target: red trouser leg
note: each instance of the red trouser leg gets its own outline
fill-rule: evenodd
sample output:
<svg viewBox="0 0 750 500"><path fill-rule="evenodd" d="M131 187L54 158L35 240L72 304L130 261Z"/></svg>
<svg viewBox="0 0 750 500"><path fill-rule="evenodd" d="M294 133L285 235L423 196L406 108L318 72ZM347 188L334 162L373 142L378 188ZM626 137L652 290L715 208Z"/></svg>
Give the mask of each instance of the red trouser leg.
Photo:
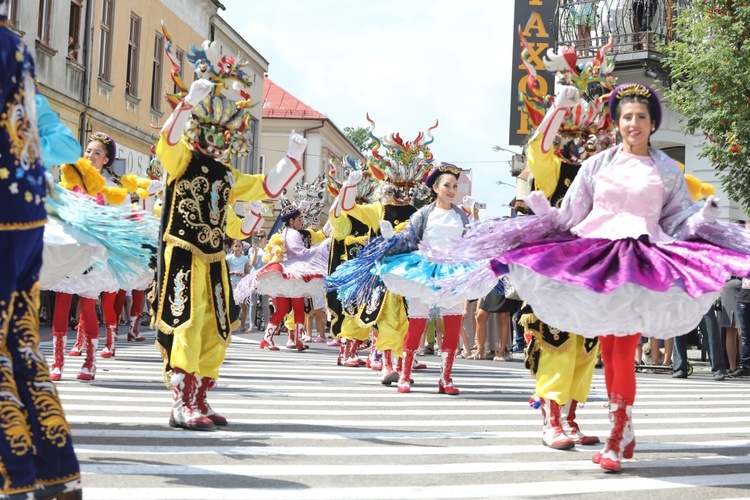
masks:
<svg viewBox="0 0 750 500"><path fill-rule="evenodd" d="M281 325L286 315L289 311L292 306L291 299L284 297L274 297L274 305L275 309L273 314L269 321L270 324Z"/></svg>
<svg viewBox="0 0 750 500"><path fill-rule="evenodd" d="M462 315L450 315L448 316L443 316L444 328L444 332L441 347L441 352L454 352L458 347L459 336L462 325Z"/></svg>
<svg viewBox="0 0 750 500"><path fill-rule="evenodd" d="M406 336L405 336L403 348L405 350L416 350L420 347L419 343L428 323L426 318L409 318L409 324Z"/></svg>
<svg viewBox="0 0 750 500"><path fill-rule="evenodd" d="M599 337L602 348L602 356L604 364L605 380L608 394L616 394L630 401L635 400L636 386L636 380L634 366L634 358L635 350L640 340L641 334L624 336L603 336Z"/></svg>
<svg viewBox="0 0 750 500"><path fill-rule="evenodd" d="M72 298L71 294L60 292L56 292L55 299L55 304L53 316L53 332L57 332L60 333L68 331L68 320Z"/></svg>

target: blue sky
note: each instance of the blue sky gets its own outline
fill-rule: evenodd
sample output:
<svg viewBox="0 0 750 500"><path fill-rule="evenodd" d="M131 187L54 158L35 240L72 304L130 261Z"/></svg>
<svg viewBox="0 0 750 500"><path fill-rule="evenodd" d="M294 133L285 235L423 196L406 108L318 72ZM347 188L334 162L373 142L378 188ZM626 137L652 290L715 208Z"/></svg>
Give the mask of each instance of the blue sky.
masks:
<svg viewBox="0 0 750 500"><path fill-rule="evenodd" d="M493 144L519 151L507 145L512 47L515 42L513 25L513 2L509 0L399 0L221 0L227 9L219 14L269 62L269 78L316 110L327 115L339 128L368 126L365 116L367 111L377 124L375 134L381 136L394 132L409 140L438 120L441 124L433 132L435 139L431 147L436 161L447 161L472 170L474 199L489 205L483 215L500 216L509 214L507 204L515 195L515 188L495 183L499 181L516 185L510 174L510 153L492 151Z"/></svg>

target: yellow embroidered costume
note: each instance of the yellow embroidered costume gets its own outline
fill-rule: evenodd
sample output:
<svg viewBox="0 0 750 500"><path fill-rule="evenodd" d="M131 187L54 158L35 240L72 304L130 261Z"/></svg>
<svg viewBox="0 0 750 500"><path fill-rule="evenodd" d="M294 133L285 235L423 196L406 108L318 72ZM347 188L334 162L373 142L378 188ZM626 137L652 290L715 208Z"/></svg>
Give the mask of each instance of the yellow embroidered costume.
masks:
<svg viewBox="0 0 750 500"><path fill-rule="evenodd" d="M166 174L162 215L162 229L155 313L158 346L165 360L165 375L174 397L170 425L188 429L209 430L218 425L226 425L226 419L213 411L206 400L207 391L215 386L231 335L238 322L222 244L227 228L228 210L235 200L257 202L278 196L301 170L298 160L304 151L306 140L292 133L288 155L267 176L243 174L230 166L232 157L247 154L248 144L245 134L250 118L249 76L242 71L243 63L219 54L218 45L205 41L199 50L194 47L186 59L195 65L198 78L188 92L179 75L179 63L171 54L171 35L163 28L167 42L167 54L173 62L173 79L181 93L167 97L174 110L163 126L156 153ZM245 238L250 235L261 219L258 205L250 202L238 234L229 236Z"/></svg>

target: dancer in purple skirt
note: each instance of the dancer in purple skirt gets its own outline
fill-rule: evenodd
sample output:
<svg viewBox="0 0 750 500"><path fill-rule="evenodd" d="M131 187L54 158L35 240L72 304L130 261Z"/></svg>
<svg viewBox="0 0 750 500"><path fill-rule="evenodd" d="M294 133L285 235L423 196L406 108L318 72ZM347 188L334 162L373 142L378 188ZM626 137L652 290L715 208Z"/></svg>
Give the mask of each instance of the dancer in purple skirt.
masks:
<svg viewBox="0 0 750 500"><path fill-rule="evenodd" d="M532 306L539 319L562 330L600 338L610 410L611 434L604 449L592 459L608 471L620 471L622 458L632 458L635 442L631 416L635 393L633 355L641 334L658 338L670 338L687 333L695 327L719 295L724 283L732 275L747 275L750 270L750 235L740 228L716 222L720 212L718 201L711 195L702 207L693 201L680 168L666 153L649 147L650 136L661 124L662 110L655 90L639 83L628 83L613 89L609 104L611 118L623 142L584 161L560 208L552 208L542 192L533 192L525 201L536 215L503 221L488 220L462 239L462 259L477 260L495 255L490 267L495 275L507 274L520 296ZM422 249L433 259L445 258L438 249ZM471 286L476 286L477 276L473 276ZM482 279L495 278L487 273Z"/></svg>

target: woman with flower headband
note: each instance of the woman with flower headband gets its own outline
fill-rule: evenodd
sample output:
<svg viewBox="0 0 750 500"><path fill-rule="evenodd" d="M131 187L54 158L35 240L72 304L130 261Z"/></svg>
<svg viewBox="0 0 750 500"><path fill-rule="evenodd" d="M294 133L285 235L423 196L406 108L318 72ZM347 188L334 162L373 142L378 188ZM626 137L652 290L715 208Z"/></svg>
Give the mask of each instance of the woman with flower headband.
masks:
<svg viewBox="0 0 750 500"><path fill-rule="evenodd" d="M590 338L598 336L601 343L606 385L610 403L611 432L604 449L592 458L606 471L620 471L622 458L632 458L636 442L632 424L632 411L636 390L633 354L642 334L664 339L682 335L694 328L717 298L728 275L750 271L750 237L741 229L717 222L720 211L718 201L711 195L702 207L693 201L681 170L665 153L650 147L650 137L659 127L663 116L656 91L641 83L628 83L614 88L609 101L609 114L623 142L584 161L560 208L552 208L543 193L535 190L525 200L535 214L492 227L479 227L470 237L462 258L474 259L492 252L499 256L490 263L494 274L507 274L522 298L532 305L538 318L548 324ZM436 252L427 252L434 258L441 258Z"/></svg>
<svg viewBox="0 0 750 500"><path fill-rule="evenodd" d="M478 296L466 296L462 294L442 294L432 286L433 280L449 274L458 273L476 267L472 265L435 264L427 261L417 250L422 242L429 242L434 246L440 246L450 238L460 238L470 223L465 211L453 203L458 191L458 180L461 174L457 166L447 163L438 163L428 173L423 184L434 193L435 201L423 207L411 216L405 229L396 234L391 224L385 220L380 223L381 240L375 240L361 251L357 258L342 265L329 279L329 284L342 287L339 294L344 304L350 303L360 282L368 280L370 262L375 264L370 274L380 277L389 291L402 296L407 300L408 328L403 344L404 357L398 381L398 392L409 393L411 388L411 374L416 353L429 318L438 315L442 317L444 324L444 331L441 347L441 374L438 384L438 391L442 394L456 395L460 392L453 384L451 377L463 316L464 301L487 293L494 285L478 292ZM352 271L360 275L352 277L348 274ZM368 268L363 274L357 270Z"/></svg>
<svg viewBox="0 0 750 500"><path fill-rule="evenodd" d="M301 232L303 221L303 212L307 207L307 202L302 202L299 207L291 203L282 209L280 217L284 227L269 239L263 260L267 265L245 277L235 290L235 301L240 304L250 297L252 289L263 295L267 294L271 296L274 304L274 312L268 322L260 348L275 351L279 350L273 339L286 315L292 310L294 318L294 326L289 329L289 337L286 347L302 351L308 348L302 340L305 333L305 297L324 297L323 279L326 273L329 255L328 242L322 232L315 232L319 238L306 243Z"/></svg>
<svg viewBox="0 0 750 500"><path fill-rule="evenodd" d="M51 288L56 291L53 326L54 361L51 367L51 379L61 380L64 361L64 348L67 336L68 318L73 293L79 295L80 317L76 345L71 349L70 356L78 356L84 350L87 356L77 379L89 381L94 380L96 371L96 353L99 335L99 327L95 309L100 294L107 335L107 342L102 352L102 357L110 357L114 355L114 343L117 326L117 316L114 303L121 284L113 274L105 269L99 269L77 276L71 276ZM91 137L84 152L84 156L74 164L61 165L61 186L97 198L102 205L124 206L130 213L129 195L126 188L118 186L109 178L101 173L113 165L116 154L116 147L113 139L103 132L95 132ZM138 275L144 275L149 269L145 268Z"/></svg>

